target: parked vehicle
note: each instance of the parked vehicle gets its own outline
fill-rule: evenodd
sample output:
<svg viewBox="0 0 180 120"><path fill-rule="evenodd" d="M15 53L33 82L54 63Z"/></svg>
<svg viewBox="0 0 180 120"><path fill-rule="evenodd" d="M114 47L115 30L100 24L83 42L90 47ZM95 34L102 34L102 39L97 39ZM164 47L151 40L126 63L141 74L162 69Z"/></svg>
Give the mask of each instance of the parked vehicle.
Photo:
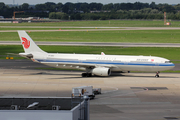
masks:
<svg viewBox="0 0 180 120"><path fill-rule="evenodd" d="M95 98L95 94L93 92L93 86L80 86L82 87L77 87L72 89L72 96L75 97L88 96L91 98L89 99L94 99Z"/></svg>

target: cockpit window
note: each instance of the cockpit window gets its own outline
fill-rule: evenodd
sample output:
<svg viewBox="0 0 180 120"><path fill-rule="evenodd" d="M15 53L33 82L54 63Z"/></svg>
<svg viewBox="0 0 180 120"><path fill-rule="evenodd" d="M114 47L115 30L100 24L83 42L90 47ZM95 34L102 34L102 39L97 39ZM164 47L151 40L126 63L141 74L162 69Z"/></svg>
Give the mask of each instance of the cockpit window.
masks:
<svg viewBox="0 0 180 120"><path fill-rule="evenodd" d="M171 61L165 61L165 63L171 63Z"/></svg>

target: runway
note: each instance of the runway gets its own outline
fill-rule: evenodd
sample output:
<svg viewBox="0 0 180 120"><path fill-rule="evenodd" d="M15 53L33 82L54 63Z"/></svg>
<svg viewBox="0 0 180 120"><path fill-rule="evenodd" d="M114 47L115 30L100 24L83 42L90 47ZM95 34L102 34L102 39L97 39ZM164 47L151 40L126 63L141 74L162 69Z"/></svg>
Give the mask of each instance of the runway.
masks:
<svg viewBox="0 0 180 120"><path fill-rule="evenodd" d="M62 46L66 45L67 46L111 46L126 47L180 47L180 44L178 43L112 43L106 42L108 43L96 42L42 42L36 41L36 44L39 45L51 45ZM0 45L21 45L21 42L19 41L0 41Z"/></svg>
<svg viewBox="0 0 180 120"><path fill-rule="evenodd" d="M39 64L26 60L0 60L0 96L3 97L66 97L70 97L72 88L75 87L87 85L91 85L95 88L102 88L102 95L97 95L95 99L90 101L90 120L100 120L98 119L108 120L165 120L169 118L180 119L180 74L170 73L161 73L159 78L154 77L155 73L121 73L123 74L116 73L109 77L93 77L81 78L81 71L43 70L36 69L36 67L44 67Z"/></svg>

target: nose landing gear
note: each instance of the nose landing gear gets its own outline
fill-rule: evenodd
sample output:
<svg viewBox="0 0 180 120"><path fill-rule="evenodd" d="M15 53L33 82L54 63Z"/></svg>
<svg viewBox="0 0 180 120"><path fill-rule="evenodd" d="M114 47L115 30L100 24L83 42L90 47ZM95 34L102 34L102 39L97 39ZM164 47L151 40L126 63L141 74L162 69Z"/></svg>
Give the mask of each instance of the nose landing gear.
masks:
<svg viewBox="0 0 180 120"><path fill-rule="evenodd" d="M159 70L158 73L157 71L155 77L158 78L159 76L159 72L160 74Z"/></svg>

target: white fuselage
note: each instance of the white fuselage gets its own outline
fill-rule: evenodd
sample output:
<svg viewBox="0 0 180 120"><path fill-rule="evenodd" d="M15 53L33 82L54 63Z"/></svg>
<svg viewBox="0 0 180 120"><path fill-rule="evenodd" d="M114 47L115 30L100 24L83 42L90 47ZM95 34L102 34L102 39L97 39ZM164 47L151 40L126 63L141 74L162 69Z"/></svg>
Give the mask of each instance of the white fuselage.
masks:
<svg viewBox="0 0 180 120"><path fill-rule="evenodd" d="M39 63L45 64L49 66L61 68L86 68L86 66L91 67L107 67L111 69L111 71L162 71L172 69L175 65L172 63L167 59L159 57L149 56L138 56L118 55L100 55L80 54L63 54L45 53L41 54L37 53L33 53L33 59L37 62L41 62Z"/></svg>

